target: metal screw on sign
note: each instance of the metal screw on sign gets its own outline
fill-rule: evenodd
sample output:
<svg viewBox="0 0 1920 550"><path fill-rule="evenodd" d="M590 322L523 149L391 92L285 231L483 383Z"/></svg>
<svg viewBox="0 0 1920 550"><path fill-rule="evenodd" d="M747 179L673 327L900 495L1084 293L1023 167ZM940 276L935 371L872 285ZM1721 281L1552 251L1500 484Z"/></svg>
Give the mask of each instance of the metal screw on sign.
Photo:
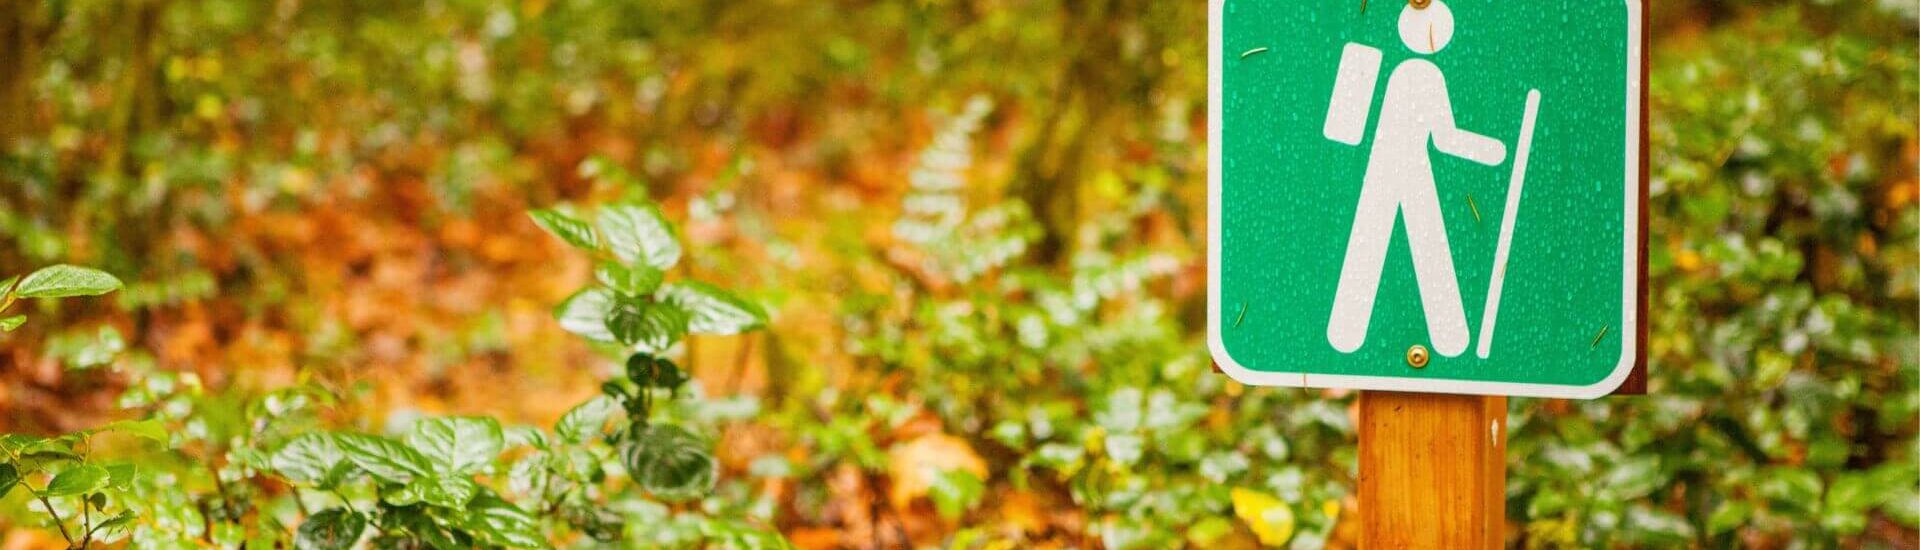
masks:
<svg viewBox="0 0 1920 550"><path fill-rule="evenodd" d="M1415 9L1424 10L1432 3L1432 0L1409 0L1409 4Z"/></svg>
<svg viewBox="0 0 1920 550"><path fill-rule="evenodd" d="M1409 365L1416 369L1424 368L1429 362L1430 358L1429 351L1423 345L1414 345L1408 349L1406 356L1406 360Z"/></svg>

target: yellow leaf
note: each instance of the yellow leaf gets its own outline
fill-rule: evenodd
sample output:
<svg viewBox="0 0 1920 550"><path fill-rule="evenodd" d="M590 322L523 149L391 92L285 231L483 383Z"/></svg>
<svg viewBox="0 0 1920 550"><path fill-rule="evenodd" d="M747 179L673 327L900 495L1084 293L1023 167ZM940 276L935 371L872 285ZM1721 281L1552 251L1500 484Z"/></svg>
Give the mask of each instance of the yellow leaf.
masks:
<svg viewBox="0 0 1920 550"><path fill-rule="evenodd" d="M939 475L954 470L966 471L981 479L988 479L987 465L965 439L940 433L931 433L889 449L888 466L893 483L889 496L894 506L901 509L908 507L913 499L926 495Z"/></svg>
<svg viewBox="0 0 1920 550"><path fill-rule="evenodd" d="M1279 547L1291 538L1295 529L1295 516L1287 504L1274 497L1264 493L1242 488L1234 488L1229 492L1236 516L1246 523L1263 545L1271 547Z"/></svg>

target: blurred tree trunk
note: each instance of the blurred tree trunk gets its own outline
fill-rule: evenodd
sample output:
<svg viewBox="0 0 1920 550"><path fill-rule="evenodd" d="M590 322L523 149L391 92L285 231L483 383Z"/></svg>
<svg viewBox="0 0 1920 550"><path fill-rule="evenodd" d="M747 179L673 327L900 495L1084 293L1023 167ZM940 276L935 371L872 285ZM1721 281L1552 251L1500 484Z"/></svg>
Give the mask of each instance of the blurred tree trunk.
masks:
<svg viewBox="0 0 1920 550"><path fill-rule="evenodd" d="M0 0L0 152L13 149L16 139L30 132L33 118L32 107L32 83L42 63L42 53L58 26L58 14L45 3L37 0Z"/></svg>
<svg viewBox="0 0 1920 550"><path fill-rule="evenodd" d="M165 6L164 0L130 0L119 5L121 11L115 17L120 23L116 26L124 32L121 45L126 65L119 76L110 121L111 148L107 158L110 171L136 177L138 168L128 164L132 144L142 132L159 128L163 96L160 89L162 75L159 66L163 54L160 25Z"/></svg>
<svg viewBox="0 0 1920 550"><path fill-rule="evenodd" d="M1042 262L1056 263L1070 255L1083 207L1083 183L1097 174L1097 167L1129 129L1125 114L1149 111L1127 103L1149 101L1143 92L1164 72L1155 57L1163 45L1143 19L1152 7L1147 0L1078 0L1062 2L1060 10L1065 26L1061 66L1041 128L1020 159L1012 194L1029 206L1046 231L1033 253Z"/></svg>
<svg viewBox="0 0 1920 550"><path fill-rule="evenodd" d="M1119 29L1111 16L1117 8L1126 10L1129 0L1087 0L1063 3L1061 10L1067 29L1062 35L1073 38L1065 46L1062 72L1052 93L1052 104L1045 109L1046 118L1035 139L1022 156L1012 194L1029 206L1046 233L1032 254L1043 262L1054 263L1069 254L1080 211L1080 184L1087 174L1093 139L1110 134L1114 101L1126 85Z"/></svg>

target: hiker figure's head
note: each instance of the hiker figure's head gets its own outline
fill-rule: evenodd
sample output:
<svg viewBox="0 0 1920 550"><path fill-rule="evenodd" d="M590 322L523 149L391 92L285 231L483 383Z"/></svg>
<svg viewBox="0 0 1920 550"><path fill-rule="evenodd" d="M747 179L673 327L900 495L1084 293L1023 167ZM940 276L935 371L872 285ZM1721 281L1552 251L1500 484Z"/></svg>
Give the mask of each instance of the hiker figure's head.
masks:
<svg viewBox="0 0 1920 550"><path fill-rule="evenodd" d="M1412 1L1404 8L1399 18L1398 28L1401 39L1408 48L1419 54L1432 55L1445 48L1453 35L1454 23L1452 14L1446 3L1441 0L1431 0L1424 8L1416 7Z"/></svg>

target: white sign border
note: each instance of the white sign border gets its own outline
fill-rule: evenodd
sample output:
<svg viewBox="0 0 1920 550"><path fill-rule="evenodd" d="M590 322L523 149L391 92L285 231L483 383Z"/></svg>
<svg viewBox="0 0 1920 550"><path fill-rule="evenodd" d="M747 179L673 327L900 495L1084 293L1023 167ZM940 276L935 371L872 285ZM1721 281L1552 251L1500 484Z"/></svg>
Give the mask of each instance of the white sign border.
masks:
<svg viewBox="0 0 1920 550"><path fill-rule="evenodd" d="M1208 153L1208 316L1207 343L1213 359L1230 378L1247 385L1487 395L1499 395L1577 399L1593 399L1613 393L1631 373L1638 360L1639 245L1641 176L1640 172L1643 64L1643 8L1641 0L1626 0L1628 36L1625 150L1625 179L1622 307L1620 364L1605 379L1587 386L1328 374L1252 370L1232 359L1222 340L1220 288L1222 156L1223 27L1221 18L1226 0L1209 0Z"/></svg>

